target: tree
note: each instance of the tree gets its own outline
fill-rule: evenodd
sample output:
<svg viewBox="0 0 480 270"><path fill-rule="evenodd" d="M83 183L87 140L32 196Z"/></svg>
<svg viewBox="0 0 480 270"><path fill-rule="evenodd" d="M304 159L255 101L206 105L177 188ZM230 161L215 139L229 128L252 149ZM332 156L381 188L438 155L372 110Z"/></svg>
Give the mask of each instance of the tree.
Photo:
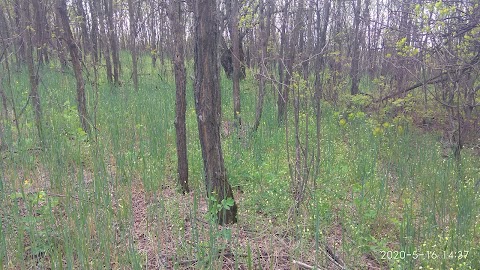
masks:
<svg viewBox="0 0 480 270"><path fill-rule="evenodd" d="M43 1L32 1L32 6L34 11L34 15L35 27L34 25L35 33L35 44L37 55L37 59L39 66L49 62L48 53L46 43L47 42L46 37L49 37L47 28L48 26L46 15L46 10Z"/></svg>
<svg viewBox="0 0 480 270"><path fill-rule="evenodd" d="M232 76L233 88L234 119L236 127L240 127L241 123L241 119L240 114L241 110L240 91L240 71L241 67L240 48L239 23L239 0L227 0L230 10L229 14L230 14L229 26L231 40L232 44L232 53L231 51L233 66L233 72Z"/></svg>
<svg viewBox="0 0 480 270"><path fill-rule="evenodd" d="M152 67L155 68L156 66L157 55L156 46L156 15L156 6L155 8L156 1L150 1L149 5L150 11L149 21L150 35L150 51L152 63Z"/></svg>
<svg viewBox="0 0 480 270"><path fill-rule="evenodd" d="M230 184L228 183L220 140L221 102L220 92L219 71L217 61L218 28L217 15L217 4L215 0L196 0L194 10L195 18L195 29L194 36L195 40L194 57L195 82L194 91L199 136L204 164L204 169L207 197L211 198L219 202L232 198L233 200L233 193ZM218 214L218 220L220 224L236 223L237 219L237 207L234 201L232 206L223 208Z"/></svg>
<svg viewBox="0 0 480 270"><path fill-rule="evenodd" d="M23 13L21 16L23 24L25 43L26 58L25 59L27 63L29 75L30 87L31 87L29 97L32 101L34 112L35 118L35 122L39 138L41 143L44 143L42 123L42 109L40 99L40 95L38 89L39 79L34 59L34 47L32 33L35 31L32 26L33 24L31 17L30 9L30 5L28 1L25 1L21 6Z"/></svg>
<svg viewBox="0 0 480 270"><path fill-rule="evenodd" d="M175 45L175 54L173 59L175 72L176 94L176 113L175 122L176 134L177 156L177 163L178 181L183 193L189 193L188 178L187 142L186 139L186 81L185 58L185 28L183 16L183 3L179 0L172 0L170 13L168 14L172 25L173 38Z"/></svg>
<svg viewBox="0 0 480 270"><path fill-rule="evenodd" d="M77 90L77 108L80 121L82 128L86 133L90 133L90 127L89 120L87 112L86 104L85 89L85 85L82 72L81 60L81 56L76 43L74 41L72 32L70 26L70 21L68 16L67 9L66 0L57 0L57 9L63 31L63 37L67 44L70 54L74 72L76 80Z"/></svg>
<svg viewBox="0 0 480 270"><path fill-rule="evenodd" d="M359 86L358 86L360 78L359 77L359 69L360 47L359 37L360 33L360 20L361 0L357 0L354 2L354 11L353 34L352 55L351 70L350 74L352 82L351 89L351 95L356 95L359 91Z"/></svg>
<svg viewBox="0 0 480 270"><path fill-rule="evenodd" d="M137 28L137 23L136 21L137 17L135 14L135 10L133 0L128 0L128 11L129 15L130 31L130 48L132 60L132 77L135 91L138 92L138 77L137 50L136 46Z"/></svg>
<svg viewBox="0 0 480 270"><path fill-rule="evenodd" d="M91 11L91 30L90 37L92 50L93 58L95 66L96 66L99 60L98 47L98 26L99 22L98 21L98 11L95 7L93 1L94 3L94 0L89 0L88 2L88 6Z"/></svg>
<svg viewBox="0 0 480 270"><path fill-rule="evenodd" d="M85 10L83 4L83 0L75 0L76 10L78 17L80 25L81 31L81 37L82 43L81 41L82 47L81 45L82 50L78 50L81 55L83 49L83 55L86 60L86 57L90 51L90 41L88 33L87 22Z"/></svg>
<svg viewBox="0 0 480 270"><path fill-rule="evenodd" d="M104 51L103 55L104 55L105 59L106 69L106 73L108 82L111 83L113 82L112 63L111 58L110 47L108 41L107 32L105 26L105 22L104 24L105 18L104 5L101 5L100 1L93 1L99 17L100 32L101 40L101 44Z"/></svg>
<svg viewBox="0 0 480 270"><path fill-rule="evenodd" d="M288 16L289 12L289 1L286 1L282 11L283 17L280 38L280 48L278 65L279 81L278 87L277 110L278 108L277 119L279 124L286 120L286 108L288 100L288 80L283 77L288 77L285 74L285 51L288 45L288 41L286 29L287 29Z"/></svg>
<svg viewBox="0 0 480 270"><path fill-rule="evenodd" d="M267 0L266 4L264 0L260 0L260 27L261 43L260 70L261 74L259 76L259 87L256 107L255 118L253 129L255 131L258 129L262 115L265 91L266 78L268 71L266 60L268 53L268 45L270 33L271 19L272 15L273 5L272 0Z"/></svg>
<svg viewBox="0 0 480 270"><path fill-rule="evenodd" d="M111 49L113 68L113 78L114 84L119 85L120 83L120 68L121 70L119 56L118 40L116 31L114 26L113 15L113 0L104 0L104 4L106 17L108 28L109 38Z"/></svg>

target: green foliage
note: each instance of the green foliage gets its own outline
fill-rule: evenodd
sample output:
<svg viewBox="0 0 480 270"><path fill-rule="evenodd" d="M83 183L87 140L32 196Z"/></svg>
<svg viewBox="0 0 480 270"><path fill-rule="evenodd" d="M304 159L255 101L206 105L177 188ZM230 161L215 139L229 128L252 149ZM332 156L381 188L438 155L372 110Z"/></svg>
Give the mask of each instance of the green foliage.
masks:
<svg viewBox="0 0 480 270"><path fill-rule="evenodd" d="M44 191L33 192L27 194L22 191L11 193L9 197L10 201L16 204L22 203L26 208L27 214L21 217L20 222L16 225L21 227L20 231L25 231L29 239L29 241L24 250L32 257L42 256L55 246L53 242L59 232L54 231L55 227L48 226L53 217L53 211L59 203L59 198L51 197ZM30 184L27 179L24 184L26 189Z"/></svg>
<svg viewBox="0 0 480 270"><path fill-rule="evenodd" d="M150 255L139 248L140 244L154 243L156 251L164 251L174 267L181 268L180 262L195 260L198 268L221 269L222 254L233 251L237 263L249 269L257 268L259 248L255 240L240 243L236 233L244 229L274 242L277 238L292 243L288 250L294 257L307 253L321 262L326 243L336 243L335 249L351 270L363 267L355 258L374 258L384 266L397 269L479 269L479 194L475 184L479 177L478 158L465 152L459 165L453 159L441 157L436 135L417 132L409 113L418 109L418 97L414 94L397 99L379 111L373 110L372 97L365 95L345 95L349 79L338 78L339 104L322 103L320 139L316 141L314 112L309 107L300 112L303 128L299 131L302 143L308 134L310 146L301 150L317 157L316 146L320 149L320 165L317 177L308 182L305 201L295 219L289 215L293 201L286 145L295 146L295 138L292 131L293 113L288 120L289 134L276 123L276 92L267 85L262 121L257 132L251 134L248 124L254 120L257 83L250 72L242 83L242 120L247 128L247 133L223 138L222 145L228 178L235 190L240 220L235 229L216 226L217 213L233 206L232 197L219 201L212 195L204 205L203 167L194 102L188 102L187 117L189 179L194 198L170 193L176 182L174 111L174 83L168 67L158 68L168 76L143 77L138 94L134 92L126 75L130 67L125 64L124 85L113 87L100 81L97 101L95 90L87 87L89 106L95 128L94 141L81 132L69 74L61 76L52 68L40 69L44 83L41 87L49 147L43 151L28 151L38 145L30 109L20 120L23 138L19 141L14 127L7 139L17 152L3 153L2 192L7 195L2 199L0 235L0 245L11 247L0 249L0 261L5 268L28 268L37 263L45 268L99 269L109 265L121 268L145 268ZM439 257L435 260L404 260L381 256L389 250L443 254L468 249L469 255L460 259ZM226 121L233 119L231 82L222 77L222 115ZM390 91L387 78L365 79L361 83L361 91L375 96L380 91ZM28 82L27 76L15 74L13 96L17 104L25 104ZM306 102L311 95L306 89L312 82L295 73L293 87ZM141 69L156 74L146 56L140 59ZM194 100L190 82L187 91L187 101ZM335 75L326 70L325 82ZM138 208L145 204L145 220ZM23 179L32 179L27 186Z"/></svg>

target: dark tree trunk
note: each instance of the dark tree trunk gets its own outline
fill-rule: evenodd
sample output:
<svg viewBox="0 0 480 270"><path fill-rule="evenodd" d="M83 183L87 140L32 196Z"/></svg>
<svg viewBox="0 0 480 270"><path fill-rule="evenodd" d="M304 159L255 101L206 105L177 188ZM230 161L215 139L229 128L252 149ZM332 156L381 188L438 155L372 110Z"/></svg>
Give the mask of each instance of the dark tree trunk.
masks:
<svg viewBox="0 0 480 270"><path fill-rule="evenodd" d="M411 36L411 25L412 25L410 16L411 4L410 2L400 2L401 7L401 15L399 27L398 29L403 29L398 34L398 41L405 37L405 45L410 45L412 37ZM402 56L398 56L398 60L396 64L397 67L395 71L395 77L397 85L396 86L397 90L405 89L407 80L408 80L407 73L408 68L409 64L407 59Z"/></svg>
<svg viewBox="0 0 480 270"><path fill-rule="evenodd" d="M115 27L114 28L113 15L113 0L105 0L105 11L107 19L107 24L109 29L108 34L109 32L109 39L111 48L111 52L113 65L113 78L114 84L119 85L120 83L120 62L119 57L118 40Z"/></svg>
<svg viewBox="0 0 480 270"><path fill-rule="evenodd" d="M150 27L150 35L151 33L150 41L151 57L152 63L152 67L155 68L156 66L157 55L156 46L156 31L155 26L156 28L155 21L156 16L155 5L156 1L150 1L150 13L151 13L149 21Z"/></svg>
<svg viewBox="0 0 480 270"><path fill-rule="evenodd" d="M129 15L130 31L130 48L132 60L132 77L135 91L138 92L138 79L137 50L136 43L137 29L136 25L137 25L134 5L133 0L128 0L128 11Z"/></svg>
<svg viewBox="0 0 480 270"><path fill-rule="evenodd" d="M281 42L280 47L279 59L278 63L279 75L279 80L278 93L277 106L278 112L277 119L279 124L283 123L286 118L286 107L288 99L288 87L286 83L287 79L283 79L286 77L285 72L286 61L285 60L285 51L288 45L288 40L286 35L286 31L288 19L288 2L286 2L284 7L283 14L283 20L282 24L280 42Z"/></svg>
<svg viewBox="0 0 480 270"><path fill-rule="evenodd" d="M20 69L21 65L25 63L26 59L26 48L25 40L23 36L24 35L18 35L15 42L16 46L15 50L19 52L15 54L16 60L17 69ZM16 30L20 33L21 33L25 30L22 19L23 15L21 9L22 11L21 5L19 0L15 0L14 5L14 13ZM29 4L25 3L23 4L27 5Z"/></svg>
<svg viewBox="0 0 480 270"><path fill-rule="evenodd" d="M61 26L63 30L63 37L66 41L70 54L77 85L77 108L81 125L84 131L89 134L90 132L90 128L86 105L85 89L85 85L82 72L81 60L81 56L78 50L78 48L73 38L73 35L70 26L70 22L67 11L67 6L65 0L57 0L57 9L60 20L62 24Z"/></svg>
<svg viewBox="0 0 480 270"><path fill-rule="evenodd" d="M68 66L68 62L65 50L65 47L64 40L60 38L57 38L56 40L57 52L59 59L61 67L62 73L66 70ZM56 36L61 38L62 34L62 31L60 27L54 27ZM55 24L59 26L61 26L61 21L59 16L55 16Z"/></svg>
<svg viewBox="0 0 480 270"><path fill-rule="evenodd" d="M353 38L352 49L352 56L351 69L350 74L352 82L351 89L351 95L356 95L359 91L359 86L358 86L360 78L359 77L359 69L360 47L359 37L360 23L360 18L361 0L356 0L354 3L354 29L352 37Z"/></svg>
<svg viewBox="0 0 480 270"><path fill-rule="evenodd" d="M316 143L316 153L315 157L313 182L314 190L316 187L316 180L320 174L321 150L320 146L321 138L321 101L323 94L323 90L325 62L324 52L326 44L327 29L330 16L330 9L331 5L330 1L325 1L322 10L318 5L316 8L316 15L317 19L316 24L316 44L315 51L316 55L315 68L315 81L314 85L315 93L314 95L315 109ZM323 11L323 16L321 16L321 10Z"/></svg>
<svg viewBox="0 0 480 270"><path fill-rule="evenodd" d="M260 124L263 108L264 99L265 91L266 78L268 71L267 65L268 65L266 60L268 55L268 42L270 34L271 18L272 14L273 4L271 0L267 0L266 7L264 0L261 0L260 5L260 24L261 46L260 67L259 84L258 96L257 101L255 115L255 122L253 128L254 132L257 130Z"/></svg>
<svg viewBox="0 0 480 270"><path fill-rule="evenodd" d="M9 77L10 79L9 69L9 58L8 56L10 52L10 41L9 43L10 36L10 32L9 25L7 19L5 15L3 6L0 5L0 47L2 50L2 52L0 56L0 63L3 63L5 69L8 73L8 79ZM3 78L1 74L0 76L0 83L2 79ZM2 96L2 100L3 98L5 96ZM1 89L1 84L0 87Z"/></svg>
<svg viewBox="0 0 480 270"><path fill-rule="evenodd" d="M44 65L42 64L48 63L48 53L46 43L46 38L48 35L46 27L48 26L46 19L46 11L42 1L32 1L32 6L35 13L34 15L35 27L34 25L35 31L35 44L37 55L37 61L39 65Z"/></svg>
<svg viewBox="0 0 480 270"><path fill-rule="evenodd" d="M23 30L25 34L26 55L25 59L27 63L29 75L29 79L31 88L29 96L32 102L35 118L35 122L38 133L39 138L42 145L44 144L43 130L42 125L42 111L40 99L40 95L38 89L39 80L36 68L35 69L34 54L33 52L34 48L32 33L33 29L28 26L32 25L29 2L25 0L25 2L22 6L23 13L22 17L23 25Z"/></svg>
<svg viewBox="0 0 480 270"><path fill-rule="evenodd" d="M91 27L92 27L90 35L92 51L93 59L95 63L98 63L99 59L98 38L98 23L99 25L98 18L98 11L93 2L98 2L98 0L89 0L88 5L89 3L89 8L91 11Z"/></svg>
<svg viewBox="0 0 480 270"><path fill-rule="evenodd" d="M171 4L171 10L169 14L173 30L173 38L175 46L174 64L175 72L176 94L176 116L175 120L177 155L177 162L178 182L184 194L189 192L188 179L188 165L187 152L186 129L186 77L184 48L185 46L185 28L182 9L183 9L181 0L173 0Z"/></svg>
<svg viewBox="0 0 480 270"><path fill-rule="evenodd" d="M81 40L82 40L81 44L82 50L78 50L81 57L82 56L82 52L83 50L83 57L86 57L90 51L90 44L87 26L86 21L86 17L85 10L83 4L83 0L75 0L76 8L77 16L78 14L79 23L81 31Z"/></svg>
<svg viewBox="0 0 480 270"><path fill-rule="evenodd" d="M230 185L227 179L220 139L221 103L219 76L219 70L217 64L218 26L217 17L217 4L215 0L197 0L195 3L195 29L194 33L195 39L194 59L195 81L195 103L201 148L203 157L207 196L215 198L218 203L229 198L233 198L233 193ZM218 220L220 224L236 223L237 219L237 207L235 203L228 209L223 209L218 214Z"/></svg>
<svg viewBox="0 0 480 270"><path fill-rule="evenodd" d="M241 111L240 90L240 70L241 66L240 45L240 39L238 26L239 20L238 21L239 11L239 5L238 0L228 0L228 2L231 6L230 17L229 23L230 25L230 31L232 46L232 57L233 70L232 77L233 87L233 91L234 119L236 128L241 126L241 119L240 115Z"/></svg>
<svg viewBox="0 0 480 270"><path fill-rule="evenodd" d="M105 28L105 16L104 7L107 5L101 5L100 1L93 0L99 16L100 34L102 43L102 47L104 51L103 55L104 55L106 63L106 69L107 79L109 83L113 83L113 77L112 66L110 48L107 35L108 36L107 32ZM105 1L107 0L102 0Z"/></svg>

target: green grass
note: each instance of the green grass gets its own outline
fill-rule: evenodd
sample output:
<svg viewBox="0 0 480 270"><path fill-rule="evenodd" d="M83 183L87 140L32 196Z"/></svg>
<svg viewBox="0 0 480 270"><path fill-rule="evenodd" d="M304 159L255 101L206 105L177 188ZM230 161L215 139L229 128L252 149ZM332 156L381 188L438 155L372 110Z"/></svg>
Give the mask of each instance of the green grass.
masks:
<svg viewBox="0 0 480 270"><path fill-rule="evenodd" d="M239 225L220 229L208 218L204 196L203 168L193 101L192 82L188 80L187 134L190 184L194 193L185 197L176 192L176 161L174 120L175 88L170 64L153 70L147 57L140 60L140 91L136 93L129 78L129 56L122 53L123 85L116 87L109 87L101 70L98 90L87 84L88 109L97 128L90 140L80 128L75 103L75 81L72 72L59 73L55 64L40 68L40 90L44 114L45 148L40 150L30 104L18 119L20 134L16 129L11 117L3 122L8 151L1 152L0 268L11 269L49 268L88 269L139 269L171 266L177 269L189 267L221 269L224 262L236 268L258 266L265 268L292 267L292 259L326 267L331 266L324 247L328 244L349 269L366 269L369 262L382 268L405 269L480 269L480 226L479 193L474 182L480 179L479 158L464 150L461 162L442 157L437 135L420 133L407 118L385 119L322 103L321 166L315 191L309 182L306 199L297 217L291 218L289 211L293 204L285 142L295 145L291 131L286 139L285 130L277 125L274 90L267 88L262 122L257 132L239 140L235 135L224 138L222 144L229 181L242 192L236 192L239 208ZM242 84L242 121L248 125L254 122L256 82L249 70ZM27 102L28 75L23 71L12 75L12 85L3 86L19 113ZM231 84L222 74L223 119L233 119ZM310 116L309 131L313 138L314 119ZM362 87L370 87L372 83L362 81Z"/></svg>

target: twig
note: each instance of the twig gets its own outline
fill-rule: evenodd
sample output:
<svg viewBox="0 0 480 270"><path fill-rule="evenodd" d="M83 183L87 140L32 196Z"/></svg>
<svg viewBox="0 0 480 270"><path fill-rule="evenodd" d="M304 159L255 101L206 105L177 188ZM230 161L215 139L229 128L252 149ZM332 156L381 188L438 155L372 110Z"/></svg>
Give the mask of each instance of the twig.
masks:
<svg viewBox="0 0 480 270"><path fill-rule="evenodd" d="M342 265L343 263L335 254L330 247L326 244L325 246L326 252L328 256L334 264L340 268L340 269L344 269L346 268Z"/></svg>
<svg viewBox="0 0 480 270"><path fill-rule="evenodd" d="M311 266L305 263L299 261L293 260L292 263L297 265L303 268L308 269L321 269L318 267Z"/></svg>

